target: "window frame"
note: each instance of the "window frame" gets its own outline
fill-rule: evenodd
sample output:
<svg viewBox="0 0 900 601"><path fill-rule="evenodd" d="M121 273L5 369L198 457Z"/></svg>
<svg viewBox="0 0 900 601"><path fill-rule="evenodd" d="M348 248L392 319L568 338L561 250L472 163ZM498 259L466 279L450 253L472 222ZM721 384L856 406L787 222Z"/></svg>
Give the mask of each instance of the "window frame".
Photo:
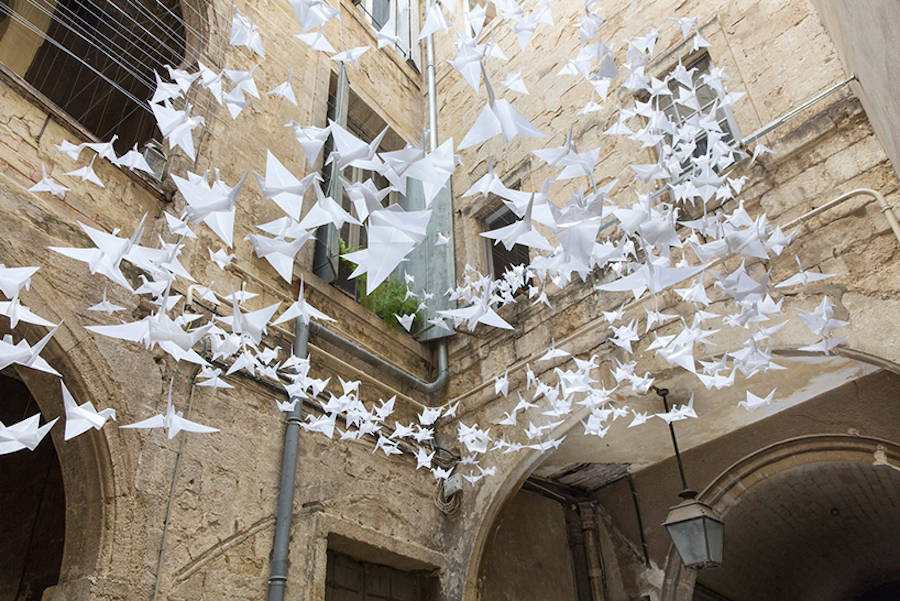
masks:
<svg viewBox="0 0 900 601"><path fill-rule="evenodd" d="M707 48L682 57L676 63L661 73L661 79L668 79L678 64L682 64L686 70L699 69L694 75L695 81L710 72L715 63ZM678 104L673 94L669 107L660 108L658 103L657 108L665 112L668 118L672 115L666 111L670 106L675 112L675 116L680 120L672 122L678 127L696 114L702 114L713 106L722 96L711 86L702 82L694 88L705 86L714 93L714 98L701 106L699 111L692 111L682 118L678 108ZM730 106L718 106L716 120L721 126L724 122L723 132L734 140L742 140L742 134L738 123ZM678 176L667 182L653 193L653 197L665 194L672 195L671 187L683 183L696 167L692 164L684 166ZM662 156L663 146L666 142L666 133L663 140L655 146L657 159ZM673 82L676 90L684 88L679 82ZM694 143L708 136L701 135L694 139ZM714 167L717 174L720 168ZM691 158L697 156L692 153ZM721 118L718 113L723 113Z"/></svg>
<svg viewBox="0 0 900 601"><path fill-rule="evenodd" d="M531 252L529 246L515 244L508 252L501 242L487 238L483 238L484 252L486 272L494 279L502 277L504 272L497 273L497 268L495 264L495 252L499 248L511 255L515 253L517 249L523 249L529 258L525 265L531 264ZM507 206L501 201L499 205L495 205L481 216L480 221L482 232L490 231L509 224L499 222L507 215L512 216L511 224L521 219ZM510 263L506 265L507 269L521 263Z"/></svg>
<svg viewBox="0 0 900 601"><path fill-rule="evenodd" d="M420 5L414 0L386 0L388 4L388 21L393 16L395 28L392 34L400 37L400 43L391 44L392 48L406 61L413 64L416 69L420 69L420 59L415 51L418 45L419 21L417 11ZM384 24L379 25L375 19L375 3L383 0L352 0L365 17L374 30L380 30ZM402 16L404 6L407 13L406 17ZM404 24L406 31L404 35Z"/></svg>
<svg viewBox="0 0 900 601"><path fill-rule="evenodd" d="M0 80L46 114L46 121L52 120L75 136L79 142L98 143L103 142L74 118L44 95L19 75L0 62ZM158 182L139 170L133 170L111 163L120 172L162 200L168 202L172 202L172 194L162 187L162 182ZM38 142L46 129L46 122L38 137Z"/></svg>
<svg viewBox="0 0 900 601"><path fill-rule="evenodd" d="M394 140L395 146L402 141L378 111L355 93L348 79L346 92L347 96L347 111L346 122L342 127L361 140L370 143L375 132L367 132L362 124L357 122L357 116L373 116L380 124L375 128L387 126L388 130L378 149L379 153L396 149L390 147L390 141ZM338 256L337 271L333 280L329 283L356 302L360 300L359 278L348 278L349 272ZM365 226L346 223L336 234L349 250L360 250L367 247L367 240L365 245L360 243L365 235ZM349 182L363 182L369 178L383 178L374 172L349 165L336 175ZM326 121L335 118L339 81L339 74L332 72L326 104ZM329 137L324 146L322 170L323 182L329 185L323 190L326 195L332 190L331 181L331 164L325 166L324 162L332 149L333 140ZM340 191L339 205L349 213L354 214L352 203L344 192L342 185L338 184L334 189ZM392 191L382 202L383 206L389 206L400 202L401 196L398 191ZM388 184L387 180L382 180L381 184ZM314 259L313 271L316 268Z"/></svg>

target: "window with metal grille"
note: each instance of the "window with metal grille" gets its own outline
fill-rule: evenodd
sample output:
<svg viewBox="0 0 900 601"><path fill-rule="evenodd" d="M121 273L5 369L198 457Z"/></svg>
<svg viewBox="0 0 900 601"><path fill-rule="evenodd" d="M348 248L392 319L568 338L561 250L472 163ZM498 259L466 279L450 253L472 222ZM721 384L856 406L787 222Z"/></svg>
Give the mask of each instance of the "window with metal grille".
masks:
<svg viewBox="0 0 900 601"><path fill-rule="evenodd" d="M361 10L374 29L381 31L390 22L394 25L385 33L397 37L396 41L391 46L405 59L412 62L415 67L419 68L419 57L417 40L419 32L418 4L409 0L354 0L354 4Z"/></svg>
<svg viewBox="0 0 900 601"><path fill-rule="evenodd" d="M682 85L673 78L669 79L668 86L673 96L658 95L659 107L675 127L684 127L695 115L708 113L715 109L715 117L722 134L722 141L728 143L739 138L740 133L731 110L718 104L721 100L720 92L707 83L706 78L709 74L713 65L708 54L704 53L690 62L684 67L689 71L693 70L692 77L699 111L678 102L678 99ZM690 157L688 157L681 163L682 171L677 181L683 178L692 171L695 165L693 159L707 155L708 151L708 136L704 131L693 140L694 147ZM674 137L666 132L663 136L663 143L671 147Z"/></svg>
<svg viewBox="0 0 900 601"><path fill-rule="evenodd" d="M437 597L436 592L436 578L426 572L401 570L394 567L359 560L347 555L328 549L327 555L325 601L435 601Z"/></svg>
<svg viewBox="0 0 900 601"><path fill-rule="evenodd" d="M519 265L527 265L531 262L528 246L516 244L509 250L500 242L495 245L493 240L486 239L486 262L491 274L494 278L500 278L509 268ZM510 209L503 205L484 218L484 231L494 230L516 222L518 218Z"/></svg>
<svg viewBox="0 0 900 601"><path fill-rule="evenodd" d="M179 66L185 60L186 42L180 0L109 0L99 1L77 0L0 0L0 60L6 73L32 87L38 100L49 105L48 109L64 113L104 142L117 133L116 151L122 153L136 144L141 146L153 139L160 139L155 120L147 102L156 87L154 71L165 74L164 65Z"/></svg>

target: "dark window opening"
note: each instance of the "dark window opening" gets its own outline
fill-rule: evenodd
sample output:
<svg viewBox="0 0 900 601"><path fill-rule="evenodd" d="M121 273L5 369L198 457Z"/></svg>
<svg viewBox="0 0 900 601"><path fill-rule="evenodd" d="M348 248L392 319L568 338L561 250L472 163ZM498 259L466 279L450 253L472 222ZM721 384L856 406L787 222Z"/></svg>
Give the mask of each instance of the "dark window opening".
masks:
<svg viewBox="0 0 900 601"><path fill-rule="evenodd" d="M501 241L495 244L493 240L488 239L487 260L489 270L494 278L499 278L509 269L518 265L528 265L530 261L529 247L515 243L508 251ZM484 231L491 231L514 223L520 219L508 208L504 205L493 212L484 219Z"/></svg>
<svg viewBox="0 0 900 601"><path fill-rule="evenodd" d="M49 435L32 451L25 449L0 456L0 559L0 598L18 601L40 601L45 590L57 584L62 560L65 529L65 500L60 465L53 443ZM0 421L7 425L18 422L40 411L24 383L5 374L0 376Z"/></svg>
<svg viewBox="0 0 900 601"><path fill-rule="evenodd" d="M58 0L0 0L0 62L31 85L57 107L103 142L118 134L115 150L121 155L135 144L141 147L150 140L161 138L148 103L156 85L154 72L167 77L165 65L178 66L184 61L186 45L181 3L177 0Z"/></svg>
<svg viewBox="0 0 900 601"><path fill-rule="evenodd" d="M707 114L715 108L715 117L721 131L723 142L730 143L740 135L730 108L716 105L721 99L720 92L704 81L704 76L709 75L713 64L708 54L704 53L684 66L690 72L693 68L692 79L700 111L677 102L682 85L673 78L669 79L668 86L673 96L658 96L659 107L675 127L681 127L698 114ZM686 176L694 167L694 159L708 155L708 135L704 133L693 140L694 147L690 155L681 162L681 177ZM664 134L664 142L671 146L673 139L670 134ZM714 171L718 172L720 168L716 167Z"/></svg>
<svg viewBox="0 0 900 601"><path fill-rule="evenodd" d="M438 579L427 570L404 570L370 561L366 561L329 549L327 553L326 582L325 601L438 601Z"/></svg>

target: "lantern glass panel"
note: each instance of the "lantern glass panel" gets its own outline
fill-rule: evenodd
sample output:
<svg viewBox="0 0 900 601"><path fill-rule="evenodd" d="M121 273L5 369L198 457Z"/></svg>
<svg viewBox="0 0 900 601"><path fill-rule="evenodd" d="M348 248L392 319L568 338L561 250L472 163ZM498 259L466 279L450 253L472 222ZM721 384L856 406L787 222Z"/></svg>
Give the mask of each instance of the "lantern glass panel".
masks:
<svg viewBox="0 0 900 601"><path fill-rule="evenodd" d="M722 564L723 560L724 536L724 523L720 521L705 517L704 519L706 531L708 549L710 561L718 565Z"/></svg>
<svg viewBox="0 0 900 601"><path fill-rule="evenodd" d="M707 562L707 541L703 522L704 518L699 517L667 525L667 529L679 555L686 567Z"/></svg>

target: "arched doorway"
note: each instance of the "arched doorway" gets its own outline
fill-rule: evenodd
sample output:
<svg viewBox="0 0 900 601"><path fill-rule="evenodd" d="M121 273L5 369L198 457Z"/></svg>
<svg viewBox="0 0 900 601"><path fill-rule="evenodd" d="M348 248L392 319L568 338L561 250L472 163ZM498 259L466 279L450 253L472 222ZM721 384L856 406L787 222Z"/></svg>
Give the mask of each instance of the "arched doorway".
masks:
<svg viewBox="0 0 900 601"><path fill-rule="evenodd" d="M900 533L900 447L892 442L849 435L823 435L794 438L763 449L732 465L700 495L721 513L726 523L726 540L723 567L694 572L683 568L674 551L669 553L663 599L683 601L748 601L758 599L782 599L827 601L896 599L900 593L900 561L895 550Z"/></svg>
<svg viewBox="0 0 900 601"><path fill-rule="evenodd" d="M23 450L0 456L0 567L0 599L12 601L39 601L46 589L58 583L62 561L65 535L66 507L61 467L53 441L47 436L34 451ZM8 375L0 374L0 420L7 426L41 411L24 382Z"/></svg>

